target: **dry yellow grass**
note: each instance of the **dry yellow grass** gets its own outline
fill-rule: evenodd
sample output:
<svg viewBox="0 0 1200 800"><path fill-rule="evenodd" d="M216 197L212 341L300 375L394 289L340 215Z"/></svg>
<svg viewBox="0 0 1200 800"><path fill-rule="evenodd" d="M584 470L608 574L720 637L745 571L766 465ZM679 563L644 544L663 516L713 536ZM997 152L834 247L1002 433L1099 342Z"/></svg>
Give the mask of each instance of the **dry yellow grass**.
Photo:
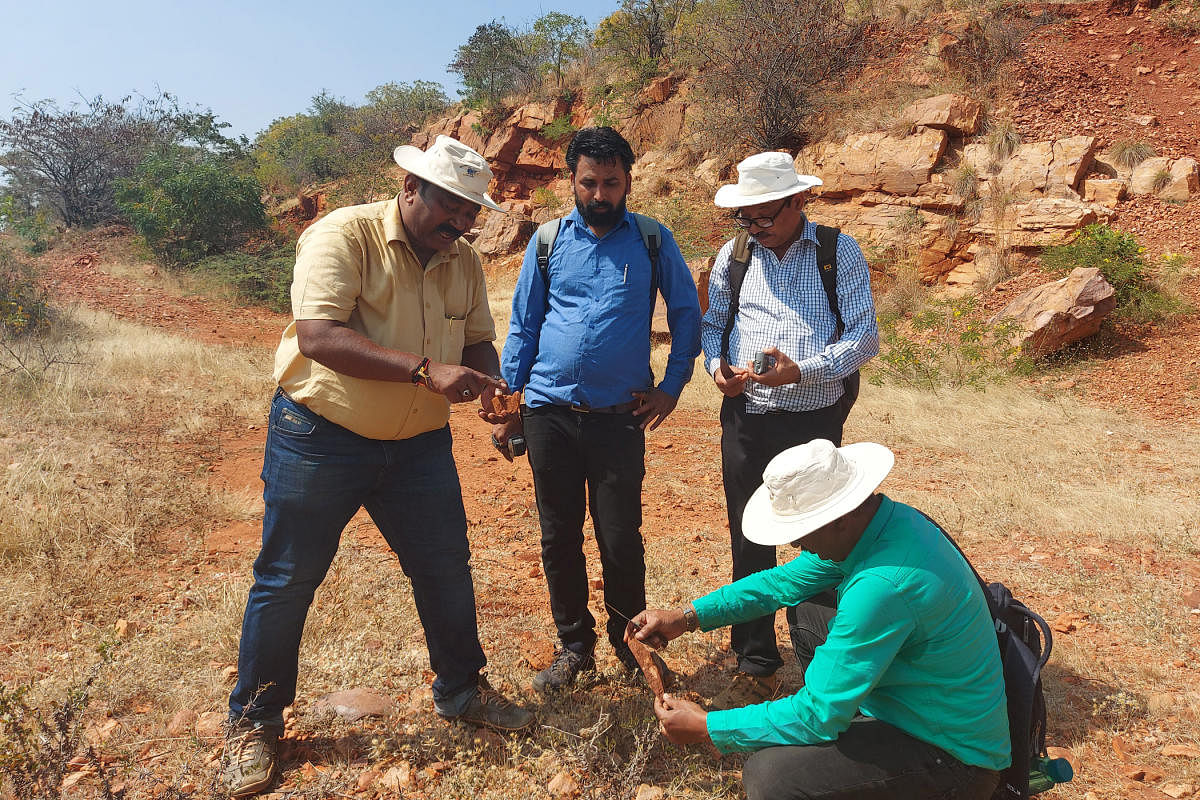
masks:
<svg viewBox="0 0 1200 800"><path fill-rule="evenodd" d="M8 654L0 670L7 686L28 685L36 702L55 698L97 661L96 646L113 640L118 618L136 623L101 674L90 719L119 722L101 749L126 760L114 766L134 797L148 796L156 779L204 792L213 774L214 740L165 733L166 722L180 709L221 714L230 687L226 670L234 663L251 557L207 552L205 536L217 526L254 518L258 501L250 492L214 493L204 479L224 440L261 421L269 389L269 352L200 345L78 310L74 314L81 364L52 371L47 382L0 383L6 413L0 427L5 506L0 512L0 645ZM1057 797L1121 796L1109 739L1120 732L1171 778L1196 780L1196 765L1156 757L1159 746L1197 740L1196 618L1179 602L1200 545L1200 513L1192 496L1200 474L1200 432L1088 407L1069 394L1048 395L1015 382L986 391L928 393L867 385L848 425L847 440L879 440L897 451L897 467L883 489L943 521L988 577L1001 579L1048 617L1073 612L1089 615L1072 634L1060 634L1047 683L1053 743L1072 748L1080 777ZM603 646L600 671L569 694L542 699L522 693L531 675L524 648L552 636L543 582L513 568L514 553L537 550L537 517L503 514L510 503L532 505L527 480L481 490L468 486L482 505L471 528L480 623L492 681L536 709L541 727L527 739L498 741L440 723L431 712L425 649L407 581L369 522L354 521L310 615L301 656L301 683L286 777L297 798L351 795L362 773L408 763L428 797L546 797L549 779L564 769L595 797L628 797L641 781L662 786L678 798L738 798L737 758L716 762L699 750L673 748L655 736L644 691L623 678ZM718 395L698 359L696 375L664 430L689 443L686 470L678 450L649 449L646 503L671 497L683 511L646 527L651 605L675 604L717 586L728 571L727 535L722 514L687 513L719 502ZM708 696L720 687L728 666L725 633L681 639L667 654L689 689ZM327 692L358 686L376 688L396 698L404 711L396 720L348 725L314 716L312 702ZM503 338L513 277L492 278L492 306ZM667 348L655 348L655 369L661 375Z"/></svg>

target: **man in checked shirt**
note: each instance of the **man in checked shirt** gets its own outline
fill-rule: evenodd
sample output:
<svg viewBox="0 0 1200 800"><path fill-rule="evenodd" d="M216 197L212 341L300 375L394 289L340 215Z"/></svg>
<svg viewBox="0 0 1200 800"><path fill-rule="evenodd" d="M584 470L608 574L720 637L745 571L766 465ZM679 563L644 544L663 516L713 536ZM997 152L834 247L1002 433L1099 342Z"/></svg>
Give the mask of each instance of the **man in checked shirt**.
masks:
<svg viewBox="0 0 1200 800"><path fill-rule="evenodd" d="M736 239L726 243L718 253L710 276L708 309L702 320L702 343L707 369L724 396L721 412L723 478L730 530L733 580L776 566L775 548L747 542L742 533L742 514L769 461L783 450L821 438L841 445L843 426L853 401L843 382L878 352L878 333L867 264L857 243L847 233L838 235L836 245L836 295L841 325L831 306L819 276L817 226L803 214L810 189L823 183L818 177L798 174L788 153L768 152L750 156L738 164L738 183L720 187L714 201L718 207L734 209L733 221L749 233L749 256L725 353L725 334L731 306L730 267ZM782 664L776 640L773 614L731 627L731 645L739 661L733 683L713 701L717 708L732 708L772 699L779 689L775 673ZM803 630L823 627L834 614L834 597L827 592L786 611L789 626ZM752 362L757 352L765 353L769 367L756 375Z"/></svg>

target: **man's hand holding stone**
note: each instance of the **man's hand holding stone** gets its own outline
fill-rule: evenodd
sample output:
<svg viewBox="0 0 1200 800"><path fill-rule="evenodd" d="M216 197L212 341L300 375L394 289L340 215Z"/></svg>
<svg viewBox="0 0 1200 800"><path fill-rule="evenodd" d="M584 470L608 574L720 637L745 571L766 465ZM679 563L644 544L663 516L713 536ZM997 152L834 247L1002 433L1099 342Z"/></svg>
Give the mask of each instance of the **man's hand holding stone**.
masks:
<svg viewBox="0 0 1200 800"><path fill-rule="evenodd" d="M754 373L752 362L746 372L748 379L770 387L776 387L800 382L801 374L798 366L789 356L774 347L764 348L763 353L773 359L773 365L763 373Z"/></svg>

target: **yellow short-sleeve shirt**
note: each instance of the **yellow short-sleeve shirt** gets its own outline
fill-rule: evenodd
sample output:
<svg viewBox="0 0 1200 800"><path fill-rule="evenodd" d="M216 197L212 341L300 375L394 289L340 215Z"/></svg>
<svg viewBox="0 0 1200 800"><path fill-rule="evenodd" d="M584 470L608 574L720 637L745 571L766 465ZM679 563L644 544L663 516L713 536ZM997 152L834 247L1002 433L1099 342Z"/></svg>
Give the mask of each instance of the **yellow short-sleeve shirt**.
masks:
<svg viewBox="0 0 1200 800"><path fill-rule="evenodd" d="M488 304L485 281L477 252L463 240L457 240L448 251L435 254L424 269L410 247L401 218L397 199L390 200L338 209L306 229L299 239L291 296L294 320L322 319L340 321L383 347L419 354L439 363L461 364L462 347L495 339L495 328ZM279 385L295 400L329 420L367 438L388 440L408 438L446 425L450 406L443 396L411 383L362 379L341 374L300 354L294 321L286 329L276 353L274 375Z"/></svg>

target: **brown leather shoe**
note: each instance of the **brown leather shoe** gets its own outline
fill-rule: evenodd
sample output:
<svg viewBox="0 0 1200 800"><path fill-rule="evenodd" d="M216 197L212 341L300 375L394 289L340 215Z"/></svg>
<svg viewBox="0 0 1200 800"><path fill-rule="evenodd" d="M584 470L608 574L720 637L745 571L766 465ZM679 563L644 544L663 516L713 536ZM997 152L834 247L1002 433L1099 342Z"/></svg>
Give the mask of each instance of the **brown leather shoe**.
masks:
<svg viewBox="0 0 1200 800"><path fill-rule="evenodd" d="M231 797L238 798L259 793L269 788L274 780L277 769L277 758L278 740L282 731L277 727L255 723L249 720L243 720L230 726L225 739L225 752L222 764L223 778Z"/></svg>
<svg viewBox="0 0 1200 800"><path fill-rule="evenodd" d="M533 725L534 717L532 713L518 706L491 687L485 676L480 675L476 694L462 713L456 716L444 716L446 720L463 722L488 727L501 732L514 732L523 730Z"/></svg>
<svg viewBox="0 0 1200 800"><path fill-rule="evenodd" d="M776 676L755 676L738 670L734 675L730 685L710 701L714 710L726 710L765 702L776 698L779 693L780 679Z"/></svg>

